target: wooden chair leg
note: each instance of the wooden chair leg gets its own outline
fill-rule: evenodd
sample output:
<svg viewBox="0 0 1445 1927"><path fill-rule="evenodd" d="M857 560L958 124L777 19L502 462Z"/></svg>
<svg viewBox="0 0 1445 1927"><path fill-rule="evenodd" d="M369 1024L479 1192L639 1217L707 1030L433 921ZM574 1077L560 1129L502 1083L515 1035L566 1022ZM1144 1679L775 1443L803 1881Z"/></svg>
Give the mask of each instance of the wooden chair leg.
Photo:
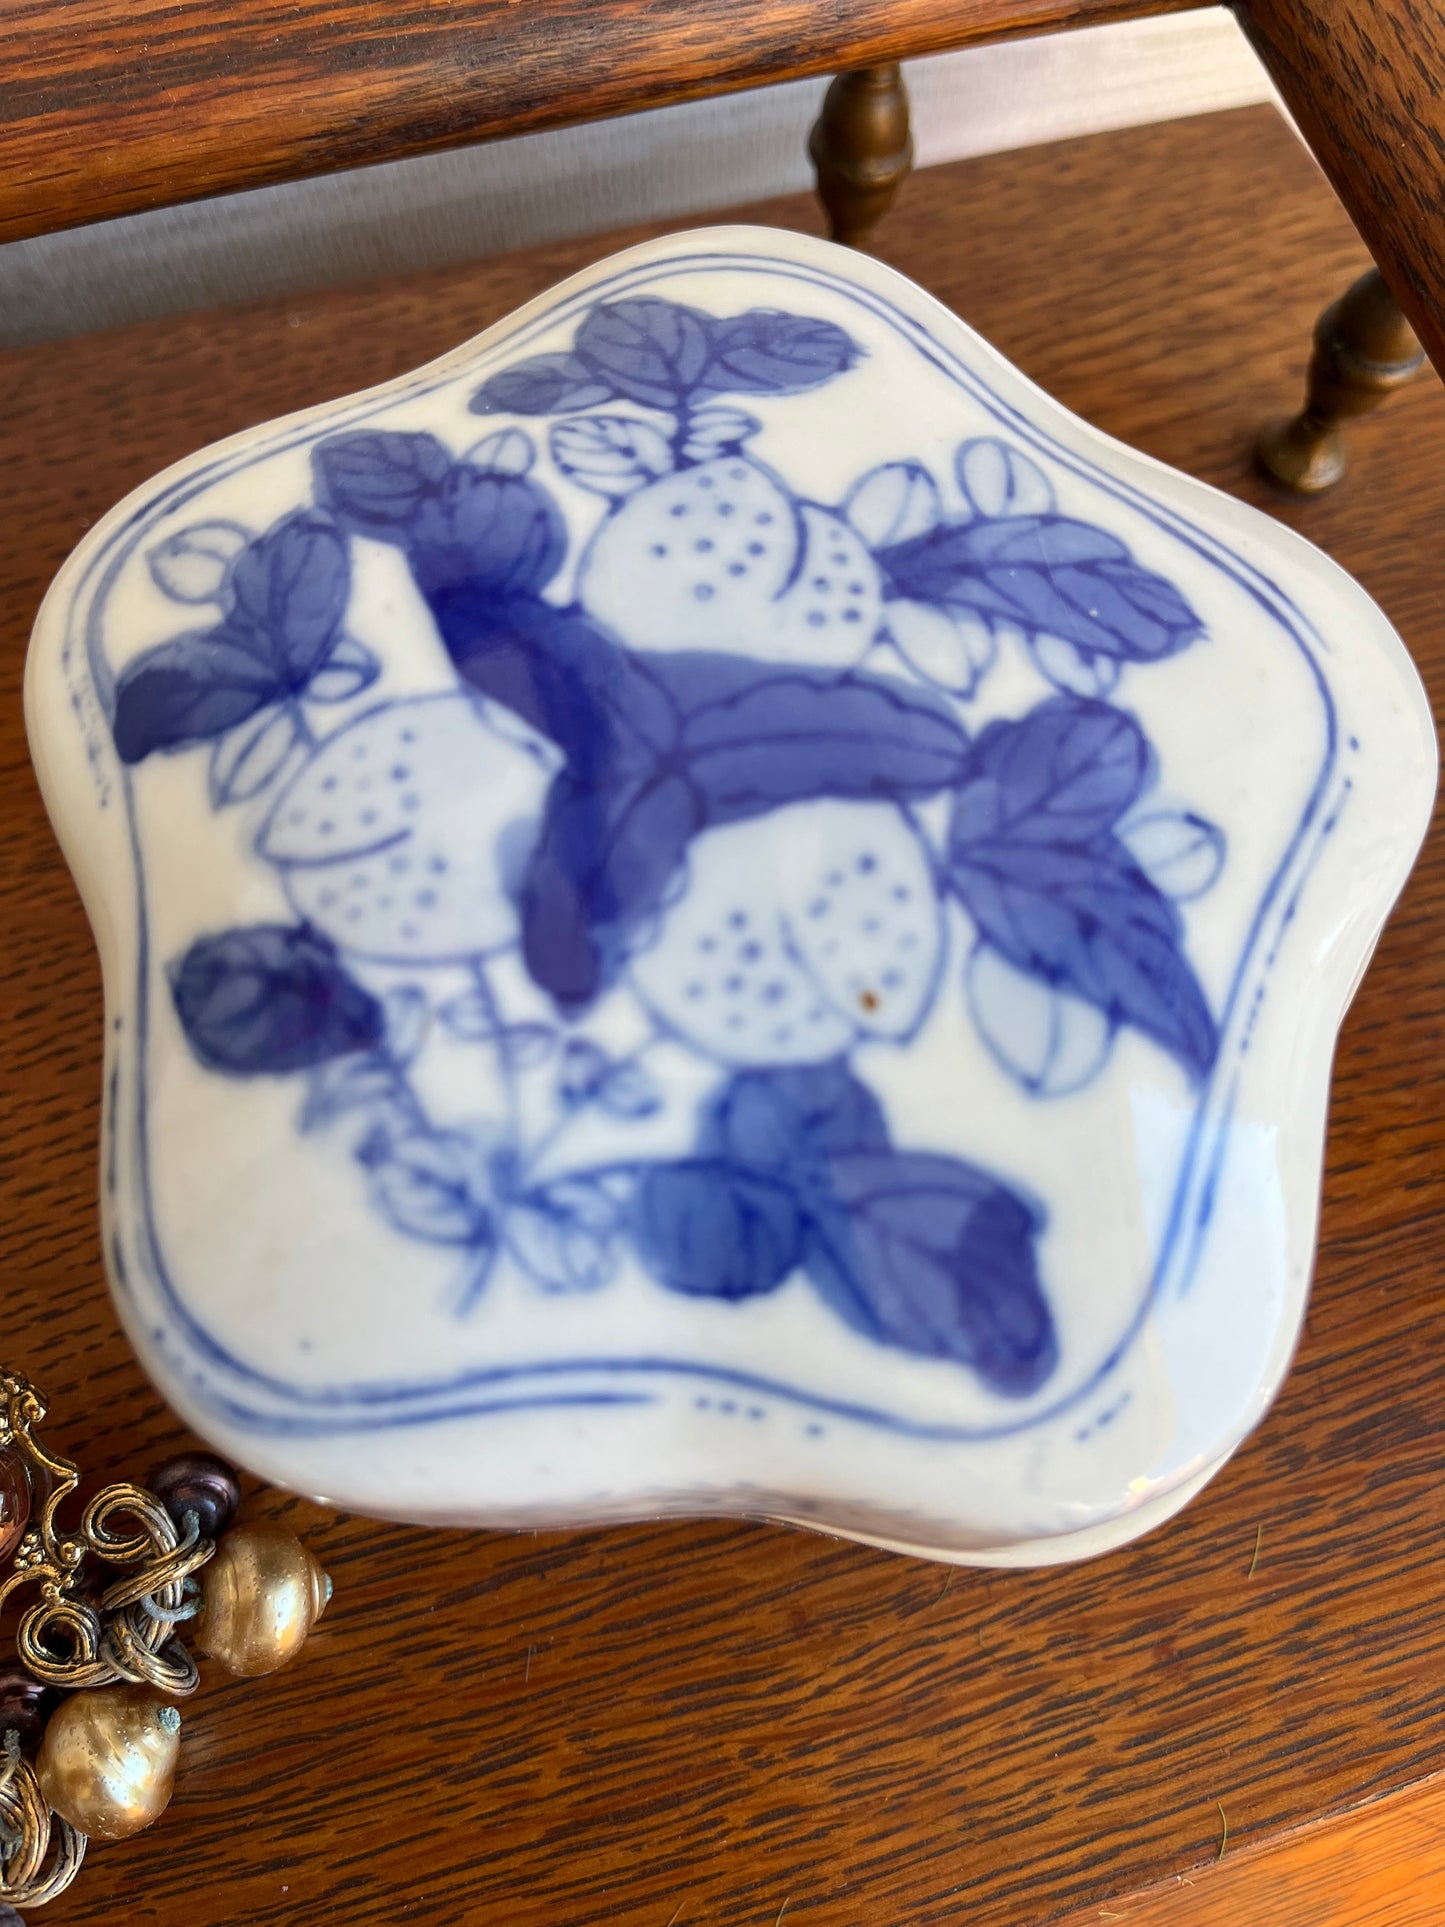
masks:
<svg viewBox="0 0 1445 1927"><path fill-rule="evenodd" d="M1419 372L1425 359L1420 343L1377 269L1371 269L1321 315L1315 330L1304 408L1295 417L1264 428L1255 447L1258 459L1269 476L1293 493L1318 494L1335 486L1349 465L1343 423L1372 411Z"/></svg>
<svg viewBox="0 0 1445 1927"><path fill-rule="evenodd" d="M816 172L818 193L829 218L832 238L847 245L861 247L892 202L912 166L913 154L907 93L897 62L843 73L831 82L809 140L809 150Z"/></svg>

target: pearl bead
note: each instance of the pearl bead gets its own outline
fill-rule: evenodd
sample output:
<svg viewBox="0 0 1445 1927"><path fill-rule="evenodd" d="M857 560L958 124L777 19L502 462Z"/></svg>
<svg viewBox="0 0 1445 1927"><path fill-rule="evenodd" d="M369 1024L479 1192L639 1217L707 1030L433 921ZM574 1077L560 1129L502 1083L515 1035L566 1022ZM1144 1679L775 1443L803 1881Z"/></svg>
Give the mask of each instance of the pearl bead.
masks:
<svg viewBox="0 0 1445 1927"><path fill-rule="evenodd" d="M0 1450L0 1565L7 1561L18 1545L28 1525L30 1516L30 1489L23 1464L14 1452Z"/></svg>
<svg viewBox="0 0 1445 1927"><path fill-rule="evenodd" d="M233 1522L240 1503L240 1487L233 1469L220 1459L206 1453L194 1452L175 1456L155 1469L146 1480L146 1487L160 1500L177 1526L183 1530L187 1513L195 1513L201 1536L216 1539Z"/></svg>
<svg viewBox="0 0 1445 1927"><path fill-rule="evenodd" d="M43 1796L56 1813L83 1834L101 1841L121 1840L155 1822L165 1810L172 1794L179 1746L180 1715L176 1708L146 1687L124 1685L78 1691L62 1703L47 1723L35 1766Z"/></svg>
<svg viewBox="0 0 1445 1927"><path fill-rule="evenodd" d="M311 1554L292 1535L264 1522L237 1526L223 1538L214 1557L201 1574L205 1604L196 1624L198 1650L218 1660L228 1671L241 1676L258 1676L275 1671L295 1657L330 1599L330 1582Z"/></svg>

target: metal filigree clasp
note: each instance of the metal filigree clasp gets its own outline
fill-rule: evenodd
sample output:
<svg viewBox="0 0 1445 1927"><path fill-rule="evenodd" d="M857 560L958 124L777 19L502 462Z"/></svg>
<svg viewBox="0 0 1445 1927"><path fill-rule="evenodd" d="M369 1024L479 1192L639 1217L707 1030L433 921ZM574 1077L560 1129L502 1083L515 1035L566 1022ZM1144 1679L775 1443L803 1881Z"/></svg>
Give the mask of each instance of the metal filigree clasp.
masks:
<svg viewBox="0 0 1445 1927"><path fill-rule="evenodd" d="M231 1671L245 1676L273 1671L297 1654L331 1595L327 1577L300 1541L266 1522L233 1525L241 1494L234 1469L203 1451L176 1456L152 1471L149 1490L127 1482L108 1485L86 1504L76 1531L61 1526L60 1510L81 1484L77 1465L44 1447L36 1431L47 1415L44 1397L20 1374L0 1369L0 1610L24 1593L16 1644L23 1671L0 1671L0 1916L46 1904L70 1887L90 1840L121 1840L160 1819L174 1786L181 1718L174 1702L199 1684L197 1665L178 1634L182 1623L197 1618L197 1647ZM211 1597L203 1597L197 1574L212 1558ZM45 1711L50 1687L65 1696Z"/></svg>
<svg viewBox="0 0 1445 1927"><path fill-rule="evenodd" d="M42 1395L20 1374L0 1372L0 1453L21 1467L30 1496L30 1519L14 1552L8 1573L0 1573L0 1612L12 1596L33 1585L39 1592L18 1623L17 1649L23 1667L43 1684L69 1690L126 1682L144 1684L175 1699L191 1694L199 1683L195 1661L175 1635L176 1626L193 1615L199 1603L193 1576L214 1555L214 1542L202 1535L194 1516L180 1529L160 1501L141 1487L123 1482L106 1487L87 1504L76 1533L60 1528L59 1509L81 1482L76 1464L48 1450L35 1435L48 1410ZM91 1559L118 1570L118 1577L97 1594L88 1571Z"/></svg>

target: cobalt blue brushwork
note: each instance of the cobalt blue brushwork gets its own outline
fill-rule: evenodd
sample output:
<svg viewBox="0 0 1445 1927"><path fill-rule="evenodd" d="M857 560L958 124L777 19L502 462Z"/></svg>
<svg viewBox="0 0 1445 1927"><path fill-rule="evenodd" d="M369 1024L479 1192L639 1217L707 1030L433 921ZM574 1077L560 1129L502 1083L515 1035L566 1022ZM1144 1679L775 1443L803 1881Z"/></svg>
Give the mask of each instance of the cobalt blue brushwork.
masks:
<svg viewBox="0 0 1445 1927"><path fill-rule="evenodd" d="M216 1077L295 1079L300 1132L339 1132L372 1208L402 1236L459 1253L456 1317L474 1316L503 1257L544 1293L605 1290L626 1252L666 1291L745 1308L800 1274L838 1321L877 1345L952 1364L1009 1398L1036 1393L1056 1372L1060 1340L1038 1246L1051 1206L1016 1169L987 1169L893 1135L868 1072L952 999L1030 1102L1060 1101L1097 1078L1120 1032L1134 1032L1200 1086L1217 1058L1218 1020L1192 966L1182 904L1210 889L1227 861L1223 832L1186 806L1150 802L1167 772L1129 700L1130 680L1206 640L1191 601L1114 532L1060 511L1044 468L1005 433L962 439L947 477L920 460L883 462L825 501L804 496L752 446L768 438L756 409L847 380L864 349L833 320L763 307L723 314L651 295L593 304L566 350L516 360L475 389L471 413L504 422L461 453L438 433L359 426L314 443L312 498L258 531L224 519L195 523L149 553L155 584L208 617L135 655L116 678L110 729L121 760L204 755L213 809L254 809L254 849L282 884L293 918L207 930L166 964L174 1007L197 1061ZM345 629L360 545L385 545L423 598L455 674L452 689L371 695L384 665ZM507 1127L488 1131L434 1116L414 1062L434 1034L487 1049L509 1104ZM662 1103L653 1060L663 1044L691 1055L711 1076L684 1158L639 1148ZM617 1054L581 1028L606 999L622 996L644 1015L645 1041ZM978 719L989 679L1028 670L1037 693L1022 711ZM543 439L555 474L605 506L587 531L537 471ZM616 1155L566 1155L570 1131L605 1118ZM436 993L428 976L461 966L469 987Z"/></svg>
<svg viewBox="0 0 1445 1927"><path fill-rule="evenodd" d="M701 1513L783 1519L911 1552L990 1565L1053 1563L1115 1548L1169 1519L1237 1448L1281 1384L1308 1300L1334 1040L1428 823L1437 761L1430 709L1406 649L1360 587L1279 522L1108 440L1055 404L932 299L872 258L774 229L672 235L599 263L434 363L195 452L89 529L41 607L26 670L26 713L38 778L96 935L106 996L101 1225L114 1304L143 1362L189 1426L262 1478L381 1518L528 1530Z"/></svg>

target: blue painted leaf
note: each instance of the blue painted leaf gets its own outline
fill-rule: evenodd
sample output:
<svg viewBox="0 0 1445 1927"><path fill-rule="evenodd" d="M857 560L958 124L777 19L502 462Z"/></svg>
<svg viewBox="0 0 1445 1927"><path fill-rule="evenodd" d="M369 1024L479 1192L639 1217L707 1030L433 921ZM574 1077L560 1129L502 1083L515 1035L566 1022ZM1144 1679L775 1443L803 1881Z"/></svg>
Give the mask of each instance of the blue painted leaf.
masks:
<svg viewBox="0 0 1445 1927"><path fill-rule="evenodd" d="M518 1024L504 1026L497 1036L497 1045L504 1061L511 1070L532 1070L547 1062L556 1047L557 1033L551 1026L540 1024Z"/></svg>
<svg viewBox="0 0 1445 1927"><path fill-rule="evenodd" d="M1085 1087L1101 1071L1110 1054L1116 1033L1107 1016L1092 1004L1015 967L990 944L980 943L972 951L964 974L969 1011L980 1034L999 1066L1031 1095L1046 1097L1065 1096Z"/></svg>
<svg viewBox="0 0 1445 1927"><path fill-rule="evenodd" d="M458 994L442 1005L437 1014L444 1027L455 1037L464 1042L493 1043L508 1067L514 1070L533 1069L546 1062L556 1049L558 1034L552 1026L532 1023L498 1025L494 1002L477 989Z"/></svg>
<svg viewBox="0 0 1445 1927"><path fill-rule="evenodd" d="M129 665L118 680L113 731L122 760L135 763L156 750L178 748L219 737L282 697L301 693L337 648L337 633L349 592L349 565L343 539L330 520L305 511L289 517L245 547L229 565L230 613L215 630L166 642Z"/></svg>
<svg viewBox="0 0 1445 1927"><path fill-rule="evenodd" d="M633 1206L633 1240L642 1264L664 1287L679 1293L735 1301L772 1291L782 1284L799 1261L802 1249L802 1218L788 1185L721 1160L701 1159L645 1167Z"/></svg>
<svg viewBox="0 0 1445 1927"><path fill-rule="evenodd" d="M479 990L473 989L460 993L441 1005L437 1013L440 1021L453 1036L464 1042L492 1042L499 1036L494 1001Z"/></svg>
<svg viewBox="0 0 1445 1927"><path fill-rule="evenodd" d="M920 679L969 700L997 661L1000 635L992 623L977 611L894 598L887 606L887 631L896 649Z"/></svg>
<svg viewBox="0 0 1445 1927"><path fill-rule="evenodd" d="M130 662L118 677L112 728L117 753L126 764L137 764L154 752L183 748L220 737L252 717L283 694L282 680L272 664L255 650L255 637L235 635L223 625L210 633L185 635L162 644Z"/></svg>
<svg viewBox="0 0 1445 1927"><path fill-rule="evenodd" d="M557 1093L559 1101L567 1108L576 1109L590 1103L596 1096L608 1071L610 1061L606 1053L588 1038L571 1038L564 1044L558 1076Z"/></svg>
<svg viewBox="0 0 1445 1927"><path fill-rule="evenodd" d="M1135 817L1120 827L1122 836L1134 858L1152 882L1162 893L1176 902L1190 901L1206 893L1218 879L1226 857L1226 839L1219 827L1192 812L1161 812Z"/></svg>
<svg viewBox="0 0 1445 1927"><path fill-rule="evenodd" d="M1003 837L1048 843L1080 844L1112 828L1154 779L1154 758L1146 735L1132 716L1107 704L1059 696L1045 701L1017 721L996 721L983 730L968 753L956 787L952 836L961 842Z"/></svg>
<svg viewBox="0 0 1445 1927"><path fill-rule="evenodd" d="M384 1217L401 1233L428 1242L477 1248L494 1243L493 1217L476 1144L463 1133L415 1130L398 1136L383 1128L371 1134L356 1151L357 1159L367 1169L373 1201Z"/></svg>
<svg viewBox="0 0 1445 1927"><path fill-rule="evenodd" d="M988 518L1052 514L1057 506L1052 486L1037 463L1021 451L994 437L980 437L962 443L955 454L955 473L961 489L975 515Z"/></svg>
<svg viewBox="0 0 1445 1927"><path fill-rule="evenodd" d="M506 1220L505 1241L514 1259L535 1285L552 1292L590 1292L608 1283L616 1269L615 1251L607 1241L569 1226L550 1211L523 1205L513 1209Z"/></svg>
<svg viewBox="0 0 1445 1927"><path fill-rule="evenodd" d="M350 700L370 686L380 676L381 664L366 647L354 638L342 635L308 683L304 693L307 701L331 704Z"/></svg>
<svg viewBox="0 0 1445 1927"><path fill-rule="evenodd" d="M450 1306L457 1319L469 1316L486 1291L495 1270L499 1247L495 1242L484 1238L475 1248L474 1253L465 1264L461 1278L450 1294Z"/></svg>
<svg viewBox="0 0 1445 1927"><path fill-rule="evenodd" d="M298 741L297 719L290 708L269 708L228 732L213 745L208 774L208 789L212 807L218 809L254 798L277 778Z"/></svg>
<svg viewBox="0 0 1445 1927"><path fill-rule="evenodd" d="M800 1191L815 1188L834 1155L886 1151L890 1140L880 1103L840 1059L816 1065L738 1072L711 1107L698 1143L701 1151L740 1167L784 1177Z"/></svg>
<svg viewBox="0 0 1445 1927"><path fill-rule="evenodd" d="M840 511L871 551L889 547L933 530L943 518L939 489L931 473L921 463L909 461L883 464L867 472L848 492Z"/></svg>
<svg viewBox="0 0 1445 1927"><path fill-rule="evenodd" d="M617 1119L638 1120L654 1115L661 1109L663 1100L655 1082L641 1066L634 1062L622 1062L611 1067L603 1078L596 1100L601 1110Z"/></svg>
<svg viewBox="0 0 1445 1927"><path fill-rule="evenodd" d="M173 600L193 604L218 602L224 599L231 565L251 540L250 532L239 524L222 519L195 524L174 534L148 552L147 561L154 582Z"/></svg>
<svg viewBox="0 0 1445 1927"><path fill-rule="evenodd" d="M1047 633L1087 651L1134 661L1157 661L1175 653L1201 637L1204 628L1195 612L1171 582L1137 565L1123 541L1092 525L1053 515L1027 515L947 526L880 550L877 560L894 595L947 607L973 608L997 620L1015 623L1031 634Z"/></svg>
<svg viewBox="0 0 1445 1927"><path fill-rule="evenodd" d="M528 417L570 412L617 399L619 391L595 369L572 353L553 353L533 357L493 376L474 393L468 405L473 414L514 413Z"/></svg>
<svg viewBox="0 0 1445 1927"><path fill-rule="evenodd" d="M555 780L520 895L523 957L532 979L564 1009L579 1009L613 981L663 903L689 841L703 821L698 793L683 777L665 766L614 787L578 780L569 769Z"/></svg>
<svg viewBox="0 0 1445 1927"><path fill-rule="evenodd" d="M1048 566L1076 568L1108 562L1128 563L1130 552L1122 540L1096 525L1054 515L984 517L961 523L945 524L902 543L887 545L878 555L879 562L897 582L899 593L918 594L925 600L947 602L954 587L977 575L1014 569L1031 571Z"/></svg>
<svg viewBox="0 0 1445 1927"><path fill-rule="evenodd" d="M761 431L762 423L755 417L737 408L718 406L695 410L688 416L682 454L690 461L700 463L718 456L739 451L744 443Z"/></svg>
<svg viewBox="0 0 1445 1927"><path fill-rule="evenodd" d="M526 476L535 464L536 452L532 438L524 431L510 428L493 432L483 437L464 453L463 462L482 472L519 476Z"/></svg>
<svg viewBox="0 0 1445 1927"><path fill-rule="evenodd" d="M232 607L225 626L228 631L255 638L256 651L267 655L288 692L299 693L330 654L337 638L350 590L349 558L344 538L331 519L308 509L289 516L248 546L232 566L230 581Z"/></svg>
<svg viewBox="0 0 1445 1927"><path fill-rule="evenodd" d="M383 998L383 1012L390 1053L397 1062L405 1064L415 1058L425 1045L431 1024L431 1007L426 993L419 986L403 984L390 989Z"/></svg>
<svg viewBox="0 0 1445 1927"><path fill-rule="evenodd" d="M423 433L361 431L336 434L317 444L312 454L316 499L353 533L395 542L425 500L439 487L452 467L453 456L435 436Z"/></svg>
<svg viewBox="0 0 1445 1927"><path fill-rule="evenodd" d="M905 800L934 794L959 780L968 740L954 717L927 696L863 676L832 681L798 674L755 674L741 692L690 715L682 736L689 772L704 800L708 823L733 822L799 799L821 796Z"/></svg>
<svg viewBox="0 0 1445 1927"><path fill-rule="evenodd" d="M384 1113L405 1110L405 1095L393 1061L383 1050L334 1059L311 1072L300 1120L301 1131L310 1132L350 1112Z"/></svg>
<svg viewBox="0 0 1445 1927"><path fill-rule="evenodd" d="M1053 635L1038 633L1026 637L1027 649L1040 672L1059 692L1095 699L1107 698L1118 684L1125 664L1120 657L1096 653Z"/></svg>
<svg viewBox="0 0 1445 1927"><path fill-rule="evenodd" d="M757 659L714 650L684 650L646 653L647 671L667 694L677 718L698 715L703 710L744 697L759 684L760 666ZM840 680L835 672L800 670L787 672L815 686L834 686Z"/></svg>
<svg viewBox="0 0 1445 1927"><path fill-rule="evenodd" d="M1091 1003L1115 1025L1132 1025L1172 1052L1196 1079L1209 1071L1218 1044L1215 1023L1183 951L1181 917L1147 878L1112 827L1148 776L1144 740L1132 720L1104 706L1056 699L1015 723L995 723L978 739L957 794L947 845L945 879L986 940L1017 968Z"/></svg>
<svg viewBox="0 0 1445 1927"><path fill-rule="evenodd" d="M619 499L638 491L674 469L672 448L660 428L639 418L619 415L598 415L556 425L550 435L551 454L560 472L582 487L609 498Z"/></svg>
<svg viewBox="0 0 1445 1927"><path fill-rule="evenodd" d="M459 464L418 506L404 537L417 586L427 595L464 584L476 592L507 598L536 593L553 577L566 551L566 527L548 492L529 479Z"/></svg>
<svg viewBox="0 0 1445 1927"><path fill-rule="evenodd" d="M1034 1246L1041 1222L1032 1208L991 1175L950 1158L894 1151L877 1101L840 1060L825 1065L739 1072L710 1109L693 1160L650 1168L639 1183L634 1232L641 1258L656 1277L677 1290L737 1299L775 1288L800 1263L826 1300L852 1327L879 1343L971 1366L994 1391L1019 1397L1042 1386L1057 1362L1057 1342L1038 1276Z"/></svg>
<svg viewBox="0 0 1445 1927"><path fill-rule="evenodd" d="M593 308L579 329L574 348L575 358L616 393L643 404L672 412L701 381L710 356L710 318L686 306L653 297L635 297Z"/></svg>
<svg viewBox="0 0 1445 1927"><path fill-rule="evenodd" d="M331 944L306 926L256 925L197 939L171 972L171 990L177 1014L193 1052L206 1068L235 1075L286 1074L309 1069L350 1053L378 1049L385 1035L382 1005L345 973Z"/></svg>
<svg viewBox="0 0 1445 1927"><path fill-rule="evenodd" d="M919 1355L968 1364L996 1394L1021 1398L1040 1389L1058 1364L1057 1338L1038 1274L1035 1243L1041 1222L1024 1201L988 1173L949 1157L889 1151L843 1154L830 1165L836 1205L825 1217L814 1217L807 1238L803 1267L828 1303L855 1329L876 1341Z"/></svg>
<svg viewBox="0 0 1445 1927"><path fill-rule="evenodd" d="M759 308L735 317L711 323L711 354L700 387L703 393L778 395L805 392L842 374L862 358L862 351L843 329L828 321Z"/></svg>
<svg viewBox="0 0 1445 1927"><path fill-rule="evenodd" d="M535 1189L507 1208L502 1234L514 1258L536 1284L549 1291L582 1292L596 1290L611 1280L616 1268L620 1209L604 1184L585 1178L568 1178Z"/></svg>

